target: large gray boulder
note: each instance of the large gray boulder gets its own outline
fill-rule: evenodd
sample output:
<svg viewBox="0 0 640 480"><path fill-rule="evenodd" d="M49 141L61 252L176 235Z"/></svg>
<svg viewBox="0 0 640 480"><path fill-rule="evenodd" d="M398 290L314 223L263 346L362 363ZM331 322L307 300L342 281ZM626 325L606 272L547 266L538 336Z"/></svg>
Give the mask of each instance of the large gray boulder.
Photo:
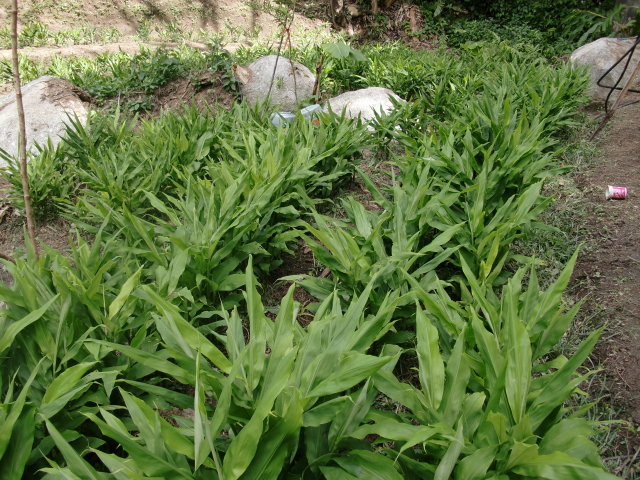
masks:
<svg viewBox="0 0 640 480"><path fill-rule="evenodd" d="M396 100L404 102L405 101L389 89L380 87L369 87L369 88L346 92L327 101L324 107L325 113L330 109L339 115L345 108L347 118L355 118L359 117L366 122L375 119L375 112L387 114L396 108L388 97L392 97Z"/></svg>
<svg viewBox="0 0 640 480"><path fill-rule="evenodd" d="M23 86L22 91L26 125L27 149L32 149L34 142L45 144L50 137L55 146L65 131L65 123L69 123L69 117L77 116L80 121L85 125L87 117L89 96L79 88L65 80L49 76L43 76ZM15 92L11 93L0 98L0 147L13 156L18 156L18 117L15 99ZM6 166L6 162L0 161L0 167Z"/></svg>
<svg viewBox="0 0 640 480"><path fill-rule="evenodd" d="M619 59L623 56L634 43L636 39L621 39L604 37L585 45L574 51L570 57L570 61L577 65L582 65L590 67L591 79L591 85L589 91L592 95L592 99L601 101L605 99L610 90L605 88L599 87L597 83L601 76ZM621 74L627 59L625 58L614 70L607 75L601 84L612 86L617 80ZM623 79L618 86L622 88L640 60L640 48L637 48ZM635 85L631 87L637 89L640 87L640 78L636 78ZM614 99L618 96L615 92L611 98Z"/></svg>
<svg viewBox="0 0 640 480"><path fill-rule="evenodd" d="M270 90L271 100L271 105L278 106L282 110L292 110L296 108L298 103L312 96L315 79L314 74L306 67L300 63L291 61L285 57L274 55L269 55L257 59L247 67L241 68L242 73L235 71L241 83L241 89L244 99L251 104L265 100ZM270 88L272 76L274 85Z"/></svg>

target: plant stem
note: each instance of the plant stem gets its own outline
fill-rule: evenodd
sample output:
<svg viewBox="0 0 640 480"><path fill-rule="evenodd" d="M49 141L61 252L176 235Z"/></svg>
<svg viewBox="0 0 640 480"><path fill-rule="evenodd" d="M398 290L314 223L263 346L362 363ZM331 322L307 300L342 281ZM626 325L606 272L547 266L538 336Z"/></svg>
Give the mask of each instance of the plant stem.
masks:
<svg viewBox="0 0 640 480"><path fill-rule="evenodd" d="M319 61L316 66L316 80L314 85L312 94L315 98L316 103L319 103L320 93L320 86L322 70L325 57L324 52L321 56Z"/></svg>
<svg viewBox="0 0 640 480"><path fill-rule="evenodd" d="M11 257L7 255L0 252L0 259L8 260L9 261L15 264L16 263L14 259Z"/></svg>
<svg viewBox="0 0 640 480"><path fill-rule="evenodd" d="M33 217L27 172L26 135L26 131L24 110L22 98L19 67L17 26L18 16L18 0L12 0L12 8L11 12L12 18L11 30L13 74L19 123L19 148L20 170L24 199L28 233L36 259L39 258L35 232L35 225Z"/></svg>

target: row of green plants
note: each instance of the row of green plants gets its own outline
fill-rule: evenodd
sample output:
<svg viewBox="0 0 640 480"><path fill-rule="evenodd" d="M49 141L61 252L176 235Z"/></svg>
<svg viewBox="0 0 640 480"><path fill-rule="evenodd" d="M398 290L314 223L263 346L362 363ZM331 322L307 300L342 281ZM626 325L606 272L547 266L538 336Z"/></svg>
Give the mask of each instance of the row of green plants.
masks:
<svg viewBox="0 0 640 480"><path fill-rule="evenodd" d="M506 60L524 55L535 60L535 64L547 67L546 60L538 59L540 52L535 49L520 48L500 41L467 43L459 50L457 59L444 49L436 51L422 50L416 51L400 43L392 43L362 46L362 56L328 54L326 49L337 44L310 45L286 50L286 55L314 70L318 62L323 61L321 88L322 97L327 98L345 91L376 86L387 87L406 100L426 99L435 105L438 116L446 115L445 109L473 93L473 85L482 90L485 69L491 66L492 56L497 55ZM233 64L249 64L258 57L277 53L276 47L259 44L249 48L241 47L233 54L223 49L220 43L212 43L209 50L203 52L185 45L172 51L165 48L151 50L143 48L139 53L132 55L122 52L101 54L95 60L84 57L68 58L54 57L49 64L38 63L25 57L20 58L21 77L25 81L31 81L45 74L67 79L92 95L99 103L109 99L117 99L132 93L152 94L157 88L174 79L205 70L220 72L223 87L237 94L238 88L232 69ZM0 79L11 81L11 68L8 62L0 63ZM561 72L570 70L559 67L556 71Z"/></svg>
<svg viewBox="0 0 640 480"><path fill-rule="evenodd" d="M18 44L19 48L52 45L60 46L65 45L75 45L97 43L109 43L118 42L122 35L115 27L105 27L98 29L92 26L82 26L70 29L65 29L54 32L50 30L48 26L40 22L32 21L23 26L18 33ZM5 49L11 48L11 39L8 25L0 29L0 48Z"/></svg>
<svg viewBox="0 0 640 480"><path fill-rule="evenodd" d="M36 21L31 21L19 29L18 36L18 48L30 47L80 45L98 43L116 43L123 40L124 34L115 27L107 27L97 28L92 25L84 25L72 28L61 29L54 31L46 24ZM222 38L219 34L204 31L186 30L177 22L164 21L153 26L148 19L139 22L136 29L136 35L128 37L129 40L146 42L150 41L171 42L181 43L187 40L204 42ZM5 49L11 48L11 41L9 27L7 26L0 29L0 48Z"/></svg>
<svg viewBox="0 0 640 480"><path fill-rule="evenodd" d="M99 104L110 98L117 98L130 93L152 93L159 87L176 78L186 76L191 73L209 69L221 73L223 85L231 91L236 91L236 83L231 72L232 60L231 55L217 44L211 44L211 48L205 52L183 45L174 51L161 46L154 50L143 47L137 54L128 54L122 51L112 53L108 52L99 55L94 59L82 56L67 58L55 56L47 63L33 60L26 56L20 56L20 75L24 82L32 81L44 75L48 75L66 79L94 97ZM10 62L1 61L0 66L0 81L11 81L12 77Z"/></svg>
<svg viewBox="0 0 640 480"><path fill-rule="evenodd" d="M231 111L167 113L160 118L136 123L121 116L96 116L85 126L75 123L59 147L44 146L29 165L53 164L71 187L48 200L83 232L72 239L67 255L47 247L38 261L32 251L6 265L14 285L0 287L0 297L6 305L0 316L0 472L8 478L325 479L375 478L398 479L609 478L590 436L607 426L583 418L591 405L571 409L566 402L592 373L583 367L601 332L589 334L570 359L553 350L571 325L580 305L567 308L562 300L577 254L551 286L540 289L535 270L536 259L514 256L509 245L527 227L542 227L535 219L551 200L540 195L544 179L559 173L557 135L572 119L589 79L584 71L550 66L502 48L467 54L478 58L441 79L425 78L415 101L400 105L392 115L378 118L374 128L336 114L322 115L318 124L299 119L287 129L272 127L262 106L235 105ZM266 309L259 285L300 238L331 273L330 278L294 277L318 301L304 306L294 300L294 284L275 308ZM369 211L351 197L342 200L345 219L325 215L332 193L354 173L360 175L379 208ZM369 147L387 156L400 145L405 153L393 155L388 188L355 169L362 150ZM415 362L415 376L402 378L396 371L402 362ZM482 78L469 73L483 64Z"/></svg>

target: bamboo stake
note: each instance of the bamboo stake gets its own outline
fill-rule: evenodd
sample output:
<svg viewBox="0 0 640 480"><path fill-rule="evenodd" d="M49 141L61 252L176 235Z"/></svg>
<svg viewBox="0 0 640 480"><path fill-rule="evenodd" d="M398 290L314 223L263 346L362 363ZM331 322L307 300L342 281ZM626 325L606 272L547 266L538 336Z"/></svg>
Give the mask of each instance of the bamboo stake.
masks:
<svg viewBox="0 0 640 480"><path fill-rule="evenodd" d="M16 97L16 103L18 111L19 129L19 148L20 170L24 199L27 224L27 229L33 250L37 260L39 257L35 232L35 226L33 217L27 172L26 135L26 131L24 110L22 98L20 76L19 68L17 26L18 16L18 0L12 0L12 8L11 12L12 18L11 32L13 73Z"/></svg>

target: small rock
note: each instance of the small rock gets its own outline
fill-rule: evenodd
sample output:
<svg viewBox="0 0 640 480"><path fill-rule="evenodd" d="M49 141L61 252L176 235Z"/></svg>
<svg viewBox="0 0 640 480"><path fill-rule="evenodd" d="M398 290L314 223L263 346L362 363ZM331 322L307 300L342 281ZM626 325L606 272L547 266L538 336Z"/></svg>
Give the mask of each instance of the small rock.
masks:
<svg viewBox="0 0 640 480"><path fill-rule="evenodd" d="M270 92L272 106L277 106L282 110L292 110L296 108L298 103L312 96L313 89L315 82L315 75L306 67L300 63L291 61L284 56L270 55L257 59L247 67L236 66L236 74L241 82L241 90L244 98L248 103L253 104L266 99ZM270 89L272 76L273 84Z"/></svg>
<svg viewBox="0 0 640 480"><path fill-rule="evenodd" d="M325 113L330 109L339 115L346 108L346 117L353 118L361 117L362 120L369 121L375 119L375 112L388 114L396 108L388 97L392 97L396 100L405 101L389 89L380 87L368 87L370 88L347 92L333 98L327 101L324 107Z"/></svg>

